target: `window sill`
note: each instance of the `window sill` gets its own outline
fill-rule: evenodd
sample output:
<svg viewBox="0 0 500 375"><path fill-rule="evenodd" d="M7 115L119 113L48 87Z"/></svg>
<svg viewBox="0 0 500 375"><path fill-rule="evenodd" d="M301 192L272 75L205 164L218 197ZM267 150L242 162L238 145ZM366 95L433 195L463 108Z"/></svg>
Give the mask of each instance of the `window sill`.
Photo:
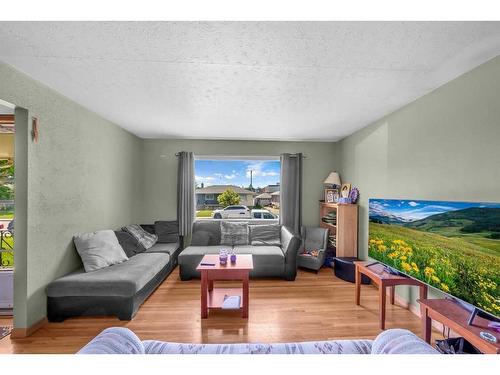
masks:
<svg viewBox="0 0 500 375"><path fill-rule="evenodd" d="M210 221L213 222L227 221L232 222L247 222L250 224L277 224L279 223L279 219L253 219L249 218L243 219L224 219L204 218L195 218L195 221L206 222Z"/></svg>

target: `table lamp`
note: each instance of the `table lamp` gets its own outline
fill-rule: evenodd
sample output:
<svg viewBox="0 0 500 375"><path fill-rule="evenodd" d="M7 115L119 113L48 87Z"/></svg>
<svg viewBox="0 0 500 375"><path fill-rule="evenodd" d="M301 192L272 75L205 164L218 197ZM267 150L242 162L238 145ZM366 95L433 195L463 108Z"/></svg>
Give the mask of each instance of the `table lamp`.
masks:
<svg viewBox="0 0 500 375"><path fill-rule="evenodd" d="M341 182L339 174L336 172L331 172L328 176L324 181L324 184L327 185L332 185L332 187L339 186L341 186Z"/></svg>

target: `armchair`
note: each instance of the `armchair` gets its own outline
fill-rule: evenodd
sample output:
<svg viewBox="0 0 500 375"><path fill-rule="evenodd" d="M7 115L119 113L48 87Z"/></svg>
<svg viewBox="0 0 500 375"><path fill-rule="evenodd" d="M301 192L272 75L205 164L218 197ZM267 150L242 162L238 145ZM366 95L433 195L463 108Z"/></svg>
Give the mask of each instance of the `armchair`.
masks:
<svg viewBox="0 0 500 375"><path fill-rule="evenodd" d="M298 252L297 261L297 266L313 270L318 272L325 260L325 258L328 240L328 229L316 227L301 227L301 234L302 242ZM318 250L318 256L312 256L304 252L312 250Z"/></svg>

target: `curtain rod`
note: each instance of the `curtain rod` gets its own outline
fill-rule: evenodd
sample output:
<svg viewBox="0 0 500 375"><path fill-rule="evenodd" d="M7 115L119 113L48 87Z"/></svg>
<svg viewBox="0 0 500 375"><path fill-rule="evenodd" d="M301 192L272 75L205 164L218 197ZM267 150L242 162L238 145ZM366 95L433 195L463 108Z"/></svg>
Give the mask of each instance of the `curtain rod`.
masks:
<svg viewBox="0 0 500 375"><path fill-rule="evenodd" d="M215 160L227 159L230 160L257 160L276 159L280 157L280 155L196 155L195 153L195 158L210 160L211 157ZM290 157L297 157L299 153L290 153ZM180 155L180 151L174 154L176 157ZM302 153L302 156L304 159L308 157Z"/></svg>

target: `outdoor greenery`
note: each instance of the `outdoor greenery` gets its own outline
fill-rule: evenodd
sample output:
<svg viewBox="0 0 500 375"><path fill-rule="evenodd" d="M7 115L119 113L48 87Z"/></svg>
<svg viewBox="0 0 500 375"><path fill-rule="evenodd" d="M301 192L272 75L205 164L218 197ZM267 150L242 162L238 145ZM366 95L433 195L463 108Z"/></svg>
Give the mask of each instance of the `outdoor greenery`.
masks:
<svg viewBox="0 0 500 375"><path fill-rule="evenodd" d="M14 191L13 187L14 177L14 166L11 160L0 160L0 200L9 200L14 199Z"/></svg>
<svg viewBox="0 0 500 375"><path fill-rule="evenodd" d="M227 189L221 194L217 197L218 203L225 207L232 205L236 205L240 203L240 197L235 191L231 189Z"/></svg>
<svg viewBox="0 0 500 375"><path fill-rule="evenodd" d="M411 223L412 227L371 222L369 232L369 256L385 263L411 276L424 281L441 290L479 307L496 316L500 316L500 306L499 302L500 292L500 241L491 238L491 232L481 232L471 233L466 230L459 230L472 223L461 222L458 226L457 221L462 219L448 215L440 218L433 217L432 220ZM470 216L466 219L473 221ZM444 219L453 221L445 222Z"/></svg>
<svg viewBox="0 0 500 375"><path fill-rule="evenodd" d="M213 210L201 210L196 212L196 217L201 218L208 218L212 217Z"/></svg>

